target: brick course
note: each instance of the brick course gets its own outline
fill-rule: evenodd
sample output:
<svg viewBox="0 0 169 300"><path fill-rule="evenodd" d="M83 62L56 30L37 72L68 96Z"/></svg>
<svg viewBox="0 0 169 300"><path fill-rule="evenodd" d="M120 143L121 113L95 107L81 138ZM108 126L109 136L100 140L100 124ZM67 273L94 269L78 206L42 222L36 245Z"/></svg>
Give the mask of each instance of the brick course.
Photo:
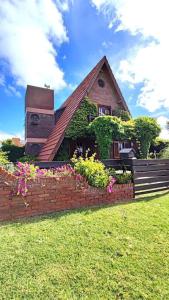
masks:
<svg viewBox="0 0 169 300"><path fill-rule="evenodd" d="M49 177L47 178L40 178L34 181L29 182L29 190L26 197L16 196L17 186L17 177L8 173L4 169L0 168L0 221L15 220L15 219L39 215L54 212L78 208L121 202L126 202L133 199L133 184L114 185L113 193L109 194L106 190L95 188L88 186L80 188L82 189L77 188L75 179L62 178L59 182L54 178Z"/></svg>

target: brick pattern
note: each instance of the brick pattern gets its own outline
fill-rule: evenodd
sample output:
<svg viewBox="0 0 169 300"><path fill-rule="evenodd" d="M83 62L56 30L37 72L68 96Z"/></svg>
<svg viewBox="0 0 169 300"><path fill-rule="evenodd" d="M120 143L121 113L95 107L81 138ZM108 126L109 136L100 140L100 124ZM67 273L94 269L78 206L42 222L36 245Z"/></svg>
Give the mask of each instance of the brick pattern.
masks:
<svg viewBox="0 0 169 300"><path fill-rule="evenodd" d="M81 189L77 188L76 182L74 178L68 180L64 177L58 181L54 178L41 178L30 182L29 191L26 197L16 196L17 178L13 175L0 168L0 221L12 220L54 212L71 209L108 204L128 201L133 199L133 185L131 184L115 185L112 193L110 194L105 190L90 187L90 186L81 187Z"/></svg>

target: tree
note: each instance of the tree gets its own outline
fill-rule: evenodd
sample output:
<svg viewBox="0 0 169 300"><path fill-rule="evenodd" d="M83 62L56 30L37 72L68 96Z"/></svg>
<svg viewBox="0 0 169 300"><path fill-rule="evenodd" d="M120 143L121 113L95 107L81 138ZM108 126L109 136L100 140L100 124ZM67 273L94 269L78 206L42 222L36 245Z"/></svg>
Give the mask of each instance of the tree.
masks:
<svg viewBox="0 0 169 300"><path fill-rule="evenodd" d="M9 139L2 142L1 150L6 153L9 161L11 162L15 162L24 155L25 148L23 147L19 147L13 144L12 145L12 141L13 140Z"/></svg>
<svg viewBox="0 0 169 300"><path fill-rule="evenodd" d="M118 118L114 116L102 116L95 118L94 121L89 124L89 126L90 130L94 132L96 137L96 142L97 142L101 159L107 159L109 158L109 154L110 146L112 143L113 139L117 139L115 140L121 139L124 134L124 130L123 125L121 119Z"/></svg>
<svg viewBox="0 0 169 300"><path fill-rule="evenodd" d="M159 136L161 130L160 127L155 119L150 117L144 116L140 117L139 117L134 120L135 126L135 130L136 136L138 140L140 143L140 152L141 158L145 158L145 160L148 156L150 146L153 140Z"/></svg>

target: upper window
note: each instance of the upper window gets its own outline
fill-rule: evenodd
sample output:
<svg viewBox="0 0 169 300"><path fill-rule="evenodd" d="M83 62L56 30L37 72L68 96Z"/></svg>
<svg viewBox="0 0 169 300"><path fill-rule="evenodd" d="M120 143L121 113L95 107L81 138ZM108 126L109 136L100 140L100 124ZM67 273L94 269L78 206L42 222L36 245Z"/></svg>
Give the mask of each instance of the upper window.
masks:
<svg viewBox="0 0 169 300"><path fill-rule="evenodd" d="M111 111L110 107L104 106L99 106L99 116L110 115L111 115Z"/></svg>
<svg viewBox="0 0 169 300"><path fill-rule="evenodd" d="M99 79L98 81L98 85L103 88L105 85L105 83L103 79Z"/></svg>

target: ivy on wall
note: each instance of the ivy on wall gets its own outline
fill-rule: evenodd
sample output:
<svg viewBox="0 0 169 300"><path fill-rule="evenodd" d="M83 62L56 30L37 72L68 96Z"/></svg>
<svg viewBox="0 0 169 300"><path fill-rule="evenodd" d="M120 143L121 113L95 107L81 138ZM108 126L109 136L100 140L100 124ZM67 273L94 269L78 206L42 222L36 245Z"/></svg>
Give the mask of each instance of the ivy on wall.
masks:
<svg viewBox="0 0 169 300"><path fill-rule="evenodd" d="M98 145L100 157L102 159L108 159L109 157L109 151L113 140L119 140L123 138L124 134L124 130L123 125L121 119L114 116L100 116L102 117L97 117L89 126L90 130L91 130L95 133L96 139Z"/></svg>
<svg viewBox="0 0 169 300"><path fill-rule="evenodd" d="M130 113L120 108L116 108L113 112L113 115L119 118L121 118L122 121L129 121L131 119L131 115L129 114Z"/></svg>
<svg viewBox="0 0 169 300"><path fill-rule="evenodd" d="M66 131L65 136L66 138L70 138L74 140L81 137L87 137L88 135L89 116L97 116L97 106L93 103L86 97L82 102L80 107L75 113Z"/></svg>

